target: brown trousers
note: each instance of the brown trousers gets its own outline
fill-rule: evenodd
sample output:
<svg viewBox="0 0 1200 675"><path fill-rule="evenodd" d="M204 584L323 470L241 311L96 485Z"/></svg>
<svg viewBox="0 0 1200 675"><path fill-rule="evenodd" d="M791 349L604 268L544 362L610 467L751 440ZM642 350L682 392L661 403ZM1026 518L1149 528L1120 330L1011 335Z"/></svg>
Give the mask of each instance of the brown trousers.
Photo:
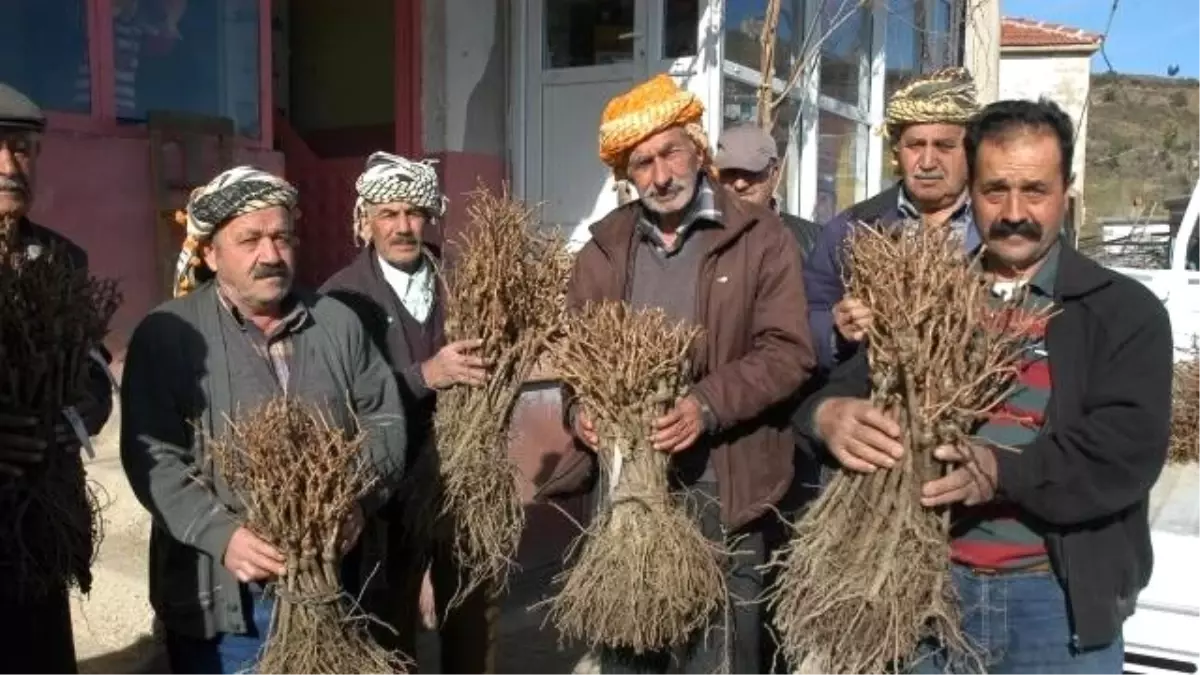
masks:
<svg viewBox="0 0 1200 675"><path fill-rule="evenodd" d="M489 589L479 589L467 596L451 612L444 609L458 588L460 571L453 557L451 528L441 523L431 538L405 530L401 518L395 517L388 523L383 568L387 587L375 597L373 613L393 627L395 631L377 630L377 639L388 649L397 649L415 660L419 620L419 595L425 569L429 567L438 613L438 634L440 645L440 673L495 673L495 651L498 605ZM420 672L419 663L412 672Z"/></svg>

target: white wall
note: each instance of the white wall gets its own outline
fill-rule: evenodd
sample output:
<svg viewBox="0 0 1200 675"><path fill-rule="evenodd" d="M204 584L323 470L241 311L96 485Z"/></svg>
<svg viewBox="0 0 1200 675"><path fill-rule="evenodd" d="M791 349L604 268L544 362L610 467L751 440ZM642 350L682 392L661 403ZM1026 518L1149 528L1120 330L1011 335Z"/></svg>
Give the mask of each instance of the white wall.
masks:
<svg viewBox="0 0 1200 675"><path fill-rule="evenodd" d="M1000 62L1000 99L1037 99L1042 96L1048 97L1063 107L1076 125L1077 135L1072 167L1075 177L1075 188L1083 191L1087 126L1086 104L1090 87L1090 53L1043 53L1022 54L1004 53Z"/></svg>
<svg viewBox="0 0 1200 675"><path fill-rule="evenodd" d="M506 152L507 125L506 120L508 80L506 18L508 3L497 0L444 0L423 5L423 114L422 125L423 145L427 153L445 152L467 152L504 156ZM450 16L470 16L471 20L450 22Z"/></svg>

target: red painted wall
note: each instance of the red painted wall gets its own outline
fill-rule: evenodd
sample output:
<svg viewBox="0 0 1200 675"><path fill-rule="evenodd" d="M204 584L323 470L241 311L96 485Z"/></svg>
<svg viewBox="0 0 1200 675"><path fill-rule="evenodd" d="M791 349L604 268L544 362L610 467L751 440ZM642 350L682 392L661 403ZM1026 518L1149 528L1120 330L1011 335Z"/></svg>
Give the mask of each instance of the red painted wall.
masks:
<svg viewBox="0 0 1200 675"><path fill-rule="evenodd" d="M114 320L108 346L120 361L129 336L138 321L161 300L156 281L154 202L150 186L149 145L147 138L132 130L125 137L51 129L44 136L38 165L35 202L31 217L36 221L69 237L89 252L92 273L98 276L118 278L125 299ZM284 156L274 151L239 149L234 157L237 162L255 164L266 170L282 172Z"/></svg>

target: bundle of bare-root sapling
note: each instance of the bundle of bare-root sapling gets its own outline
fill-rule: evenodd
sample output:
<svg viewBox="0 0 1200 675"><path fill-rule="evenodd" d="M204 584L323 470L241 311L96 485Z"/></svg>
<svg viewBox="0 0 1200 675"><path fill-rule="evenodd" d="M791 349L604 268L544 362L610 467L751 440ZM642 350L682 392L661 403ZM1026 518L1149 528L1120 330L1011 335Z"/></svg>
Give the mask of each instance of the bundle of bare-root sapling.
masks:
<svg viewBox="0 0 1200 675"><path fill-rule="evenodd" d="M377 644L370 635L367 618L356 614L354 599L347 594L341 583L343 529L360 500L378 479L363 455L364 433L349 434L320 411L293 399L277 398L239 416L222 437L208 440L215 468L242 502L247 527L286 556L286 573L275 583L275 604L269 633L256 670L262 673L405 673L406 658Z"/></svg>
<svg viewBox="0 0 1200 675"><path fill-rule="evenodd" d="M1193 463L1200 460L1200 383L1200 349L1194 341L1188 358L1176 362L1174 369L1172 400L1171 433L1168 460L1168 464L1182 464Z"/></svg>
<svg viewBox="0 0 1200 675"><path fill-rule="evenodd" d="M795 526L793 538L777 560L781 574L769 595L784 656L798 672L850 673L904 670L910 665L921 639L938 641L959 669L978 668L977 651L962 634L959 610L951 578L949 515L946 509L927 509L920 504L921 485L944 475L948 467L932 455L938 445L963 444L986 417L1013 389L1027 333L1034 322L1047 320L1049 312L1017 312L1021 293L1002 301L995 296L978 262L965 256L961 239L949 228L926 227L911 222L890 230L857 227L846 247L847 293L869 306L873 317L867 340L873 403L899 422L905 453L895 468L867 474L841 470Z"/></svg>
<svg viewBox="0 0 1200 675"><path fill-rule="evenodd" d="M114 281L89 277L84 270L75 266L67 249L58 245L8 248L8 236L0 246L0 415L36 423L28 428L46 444L41 461L28 465L22 476L0 478L0 597L35 598L68 586L90 591L91 567L101 534L98 503L88 483L79 449L87 440L79 407L91 396L94 351L102 342L121 299Z"/></svg>
<svg viewBox="0 0 1200 675"><path fill-rule="evenodd" d="M441 484L439 520L452 526L455 554L463 574L451 606L481 586L496 592L505 584L524 526L524 511L519 492L517 468L508 455L511 416L522 387L560 328L571 261L561 237L540 232L534 210L510 197L481 188L470 196L468 225L457 242L454 262L443 278L446 340L481 339L480 355L492 366L487 383L480 387L455 387L439 393L435 417L435 433L439 456Z"/></svg>
<svg viewBox="0 0 1200 675"><path fill-rule="evenodd" d="M561 591L550 601L550 617L565 638L586 642L591 647L626 648L638 653L674 648L687 643L727 601L719 546L704 536L683 493L673 489L670 480L670 455L653 449L650 439L653 422L668 411L687 390L690 355L699 329L671 322L660 310L633 311L620 302L591 304L568 320L564 336L554 347L554 369L570 389L580 409L590 415L599 438L598 455L604 493L603 503L589 529L572 546L570 567L560 577Z"/></svg>

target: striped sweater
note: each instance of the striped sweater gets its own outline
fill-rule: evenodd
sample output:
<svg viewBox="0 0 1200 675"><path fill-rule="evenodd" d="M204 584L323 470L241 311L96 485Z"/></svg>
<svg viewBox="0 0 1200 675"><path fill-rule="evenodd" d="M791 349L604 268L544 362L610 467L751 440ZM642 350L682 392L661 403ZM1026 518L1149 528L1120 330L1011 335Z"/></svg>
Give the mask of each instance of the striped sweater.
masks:
<svg viewBox="0 0 1200 675"><path fill-rule="evenodd" d="M1015 569L1046 562L1047 554L1044 540L1035 521L1016 506L1002 501L957 510L955 514L952 549L953 559L958 563L986 569ZM978 438L999 448L995 452L1011 452L1003 448L1026 449L1041 431L1052 386L1045 336L1046 320L1032 323L1028 332L1017 385L1009 397L975 433ZM1019 311L1038 311L1053 303L1054 281L1057 271L1060 245L1056 245L1043 265L1029 283L1029 291Z"/></svg>

